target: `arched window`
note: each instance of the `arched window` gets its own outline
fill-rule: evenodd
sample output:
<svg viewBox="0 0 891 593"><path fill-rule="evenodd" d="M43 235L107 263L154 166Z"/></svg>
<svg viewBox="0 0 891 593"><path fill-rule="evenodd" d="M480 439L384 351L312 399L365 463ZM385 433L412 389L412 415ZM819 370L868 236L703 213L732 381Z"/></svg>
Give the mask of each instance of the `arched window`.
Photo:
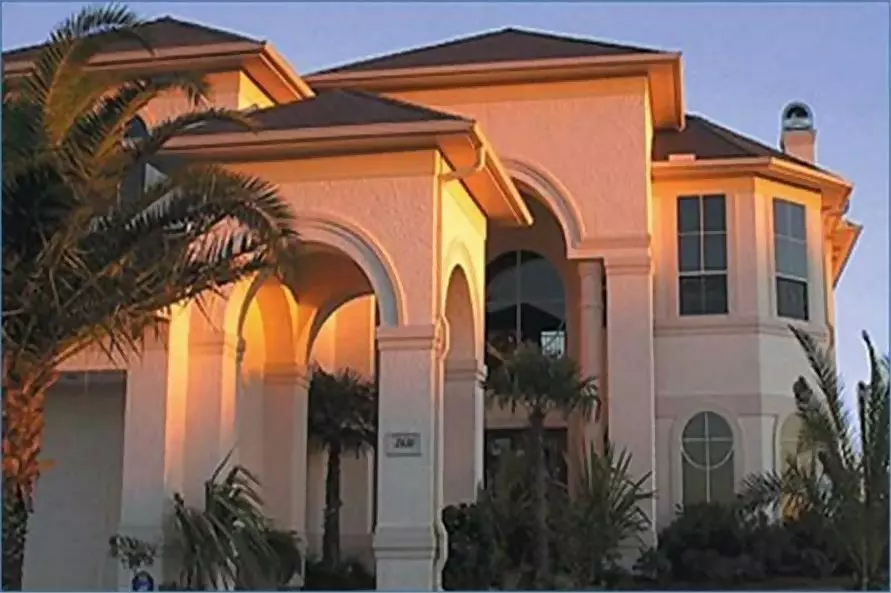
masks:
<svg viewBox="0 0 891 593"><path fill-rule="evenodd" d="M724 418L714 412L702 412L695 415L684 428L681 441L683 501L685 505L703 502L726 502L733 499L735 482L734 467L733 435L730 426Z"/></svg>
<svg viewBox="0 0 891 593"><path fill-rule="evenodd" d="M126 173L125 178L120 187L120 198L124 203L141 195L145 188L146 180L147 165L142 167L136 167ZM137 140L145 138L149 135L148 129L143 119L137 116L129 122L125 136L126 140Z"/></svg>
<svg viewBox="0 0 891 593"><path fill-rule="evenodd" d="M565 296L562 281L555 267L539 254L527 251L517 251L503 254L491 262L487 268L486 336L489 343L496 346L523 341L531 341L540 345L542 349L561 354L565 353L566 345L565 318ZM487 360L490 365L494 362Z"/></svg>
<svg viewBox="0 0 891 593"><path fill-rule="evenodd" d="M779 461L779 467L780 471L785 471L788 466L788 460L792 457L798 456L799 450L799 435L801 427L801 422L797 415L793 414L788 417L782 424L780 430L780 445L781 457Z"/></svg>

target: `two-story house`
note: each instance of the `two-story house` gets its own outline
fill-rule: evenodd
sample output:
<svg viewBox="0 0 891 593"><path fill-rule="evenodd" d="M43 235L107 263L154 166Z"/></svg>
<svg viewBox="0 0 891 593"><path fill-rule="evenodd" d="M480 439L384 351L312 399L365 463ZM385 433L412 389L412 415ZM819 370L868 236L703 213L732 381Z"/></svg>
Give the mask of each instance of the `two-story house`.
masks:
<svg viewBox="0 0 891 593"><path fill-rule="evenodd" d="M861 230L844 218L853 186L817 164L813 115L805 104L791 103L778 114L778 149L685 110L681 54L510 28L348 64L306 76L299 74L266 42L165 17L144 26L155 53L121 42L97 58L95 67L134 73L187 69L208 73L216 105L252 111L257 131L210 125L170 142L167 151L184 158L206 159L274 181L293 207L306 248L304 280L290 287L261 276L210 301L205 315L188 304L172 314L167 338L126 366L89 355L72 362L48 403L46 453L56 464L40 481L25 581L32 588L108 589L121 578L106 552L108 535L119 531L147 538L159 537L165 502L172 490L198 502L203 480L230 449L260 476L271 516L315 541L321 530L324 458L306 444L307 365L348 366L377 377L381 394L378 455L344 459L343 531L346 547L374 560L380 589L432 589L442 562L442 505L473 500L485 470L505 447L522 447L523 416L485 407L482 390L486 339L510 333L569 354L598 379L602 405L593 417L548 417L548 434L555 451L568 451L566 468L554 454L554 472L571 475L586 444L608 438L632 453L635 473L650 472L657 495L646 511L663 526L678 503L727 499L745 474L777 466L795 434L791 385L807 367L787 324L798 324L823 340L832 340L834 288ZM141 120L149 126L186 107L181 97L169 96L148 107ZM27 72L35 48L4 53L6 76Z"/></svg>

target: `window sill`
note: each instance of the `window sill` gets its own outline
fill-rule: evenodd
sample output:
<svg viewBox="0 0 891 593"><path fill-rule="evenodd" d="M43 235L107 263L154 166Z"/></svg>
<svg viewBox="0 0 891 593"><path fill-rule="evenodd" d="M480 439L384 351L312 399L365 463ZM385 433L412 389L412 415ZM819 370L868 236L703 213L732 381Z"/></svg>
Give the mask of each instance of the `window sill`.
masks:
<svg viewBox="0 0 891 593"><path fill-rule="evenodd" d="M828 339L830 334L827 326L798 320L775 318L744 317L729 315L704 315L679 317L654 321L655 336L660 337L694 335L741 335L764 334L792 338L789 327L791 325L808 332L818 340Z"/></svg>

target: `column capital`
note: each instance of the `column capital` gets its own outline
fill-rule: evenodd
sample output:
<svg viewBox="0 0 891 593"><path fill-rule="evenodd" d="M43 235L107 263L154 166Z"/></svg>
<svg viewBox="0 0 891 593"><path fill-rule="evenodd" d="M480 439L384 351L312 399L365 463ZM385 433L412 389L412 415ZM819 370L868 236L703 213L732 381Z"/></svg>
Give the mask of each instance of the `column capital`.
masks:
<svg viewBox="0 0 891 593"><path fill-rule="evenodd" d="M189 342L189 351L199 354L208 355L215 355L217 354L233 358L239 362L243 359L246 346L245 340L240 336L220 331L216 331L211 334L202 336L194 340Z"/></svg>
<svg viewBox="0 0 891 593"><path fill-rule="evenodd" d="M652 273L652 256L647 252L641 252L639 253L631 253L605 258L605 269L608 276L631 275L647 275Z"/></svg>
<svg viewBox="0 0 891 593"><path fill-rule="evenodd" d="M435 323L429 324L406 325L391 327L379 327L376 332L378 347L380 351L416 351L428 350L440 354L446 350L447 346L446 340L447 332L444 320L438 319Z"/></svg>
<svg viewBox="0 0 891 593"><path fill-rule="evenodd" d="M373 537L373 548L377 559L431 559L436 558L440 535L435 524L425 525L378 524Z"/></svg>
<svg viewBox="0 0 891 593"><path fill-rule="evenodd" d="M266 383L285 384L292 384L300 386L307 386L309 382L310 372L306 366L295 362L286 364L267 364L264 369L264 379Z"/></svg>
<svg viewBox="0 0 891 593"><path fill-rule="evenodd" d="M473 380L481 382L486 379L487 373L487 368L485 364L475 359L446 359L444 366L445 378L448 380Z"/></svg>
<svg viewBox="0 0 891 593"><path fill-rule="evenodd" d="M592 279L598 281L602 280L604 266L602 258L598 258L594 259L590 259L574 260L577 262L576 269L579 276L582 280Z"/></svg>

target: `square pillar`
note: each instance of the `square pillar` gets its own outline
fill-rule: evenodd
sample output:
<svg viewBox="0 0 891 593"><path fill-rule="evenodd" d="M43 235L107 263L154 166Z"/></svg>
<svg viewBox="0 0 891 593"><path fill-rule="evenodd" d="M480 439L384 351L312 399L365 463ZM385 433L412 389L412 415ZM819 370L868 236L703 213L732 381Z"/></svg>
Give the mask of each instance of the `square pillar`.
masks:
<svg viewBox="0 0 891 593"><path fill-rule="evenodd" d="M385 327L378 328L379 369L378 499L377 521L373 542L378 590L429 591L440 589L440 574L447 548L440 515L442 504L442 370L443 328L440 324Z"/></svg>
<svg viewBox="0 0 891 593"><path fill-rule="evenodd" d="M484 458L485 404L482 383L486 374L485 365L474 359L456 359L448 358L445 363L444 400L444 447L443 452L444 474L444 504L448 506L474 502L484 479Z"/></svg>
<svg viewBox="0 0 891 593"><path fill-rule="evenodd" d="M301 365L270 367L266 368L263 398L263 489L265 501L278 527L296 530L303 538L306 534L308 381L306 369Z"/></svg>
<svg viewBox="0 0 891 593"><path fill-rule="evenodd" d="M597 451L601 451L605 434L604 418L597 413L605 410L608 396L605 375L605 342L603 286L604 282L603 261L598 259L579 261L577 267L580 282L579 303L579 355L578 364L583 375L595 377L600 401L590 418L581 418L584 451L587 455L589 446L593 444Z"/></svg>
<svg viewBox="0 0 891 593"><path fill-rule="evenodd" d="M168 340L166 333L160 341L148 344L142 356L132 358L127 369L122 478L121 509L117 533L161 545L164 537L163 528L165 515L172 501L172 493L182 489L185 437L185 386L174 357L181 354L182 345ZM173 577L175 567L165 566L163 549L159 549L159 554L150 570L156 580L156 586ZM119 565L118 584L120 590L130 590L132 574Z"/></svg>
<svg viewBox="0 0 891 593"><path fill-rule="evenodd" d="M652 490L656 484L655 443L654 344L653 286L650 256L646 253L607 256L605 263L608 287L607 306L611 331L607 331L607 371L609 399L608 410L608 425L610 441L619 449L624 448L632 455L630 470L635 478L650 472L651 478L643 487ZM656 501L654 497L643 503L644 510L653 521L656 517ZM655 541L655 528L648 534L643 534L647 544Z"/></svg>

